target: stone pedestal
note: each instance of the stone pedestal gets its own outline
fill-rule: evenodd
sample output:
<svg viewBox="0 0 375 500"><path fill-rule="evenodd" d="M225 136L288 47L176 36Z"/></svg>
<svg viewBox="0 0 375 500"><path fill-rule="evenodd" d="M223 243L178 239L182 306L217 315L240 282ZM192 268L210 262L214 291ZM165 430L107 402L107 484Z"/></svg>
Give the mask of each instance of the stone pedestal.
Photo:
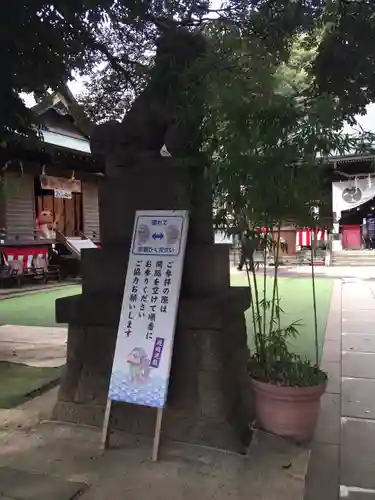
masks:
<svg viewBox="0 0 375 500"><path fill-rule="evenodd" d="M83 295L58 300L56 307L57 321L69 324L67 368L54 412L55 419L88 424L101 425L105 406L115 344L135 212L139 209L188 209L190 213L190 225L176 331L168 400L163 419L163 437L175 440L207 445L242 452L250 440L250 426L253 415L251 396L246 370L247 356L247 342L244 312L250 305L249 290L229 287L229 246L213 244L211 188L199 171L174 165L172 160L161 159L149 166L123 169L119 175L102 183L100 194L100 214L102 249L83 251L82 262ZM153 436L156 411L150 408L124 404L113 404L112 426L130 432Z"/></svg>

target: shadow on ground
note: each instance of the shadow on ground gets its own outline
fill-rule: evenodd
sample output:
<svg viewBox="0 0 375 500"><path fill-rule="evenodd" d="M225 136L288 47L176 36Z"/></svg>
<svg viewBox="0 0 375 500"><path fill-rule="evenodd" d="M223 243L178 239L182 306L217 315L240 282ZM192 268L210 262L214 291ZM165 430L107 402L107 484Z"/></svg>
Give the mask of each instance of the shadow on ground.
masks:
<svg viewBox="0 0 375 500"><path fill-rule="evenodd" d="M168 497L177 500L240 499L265 500L302 500L306 468L309 452L272 436L255 432L248 456L240 456L200 447L174 443L162 443L159 463L150 462L152 441L118 433L111 436L112 447L103 454L99 451L100 429L46 422L38 425L35 420L41 404L36 400L26 404L26 409L9 410L5 419L0 417L0 496L16 500L38 500L52 497L56 500L72 500L78 493L83 500L122 500L127 497L136 500L164 500ZM47 401L48 406L52 403L50 393L40 397L40 402Z"/></svg>

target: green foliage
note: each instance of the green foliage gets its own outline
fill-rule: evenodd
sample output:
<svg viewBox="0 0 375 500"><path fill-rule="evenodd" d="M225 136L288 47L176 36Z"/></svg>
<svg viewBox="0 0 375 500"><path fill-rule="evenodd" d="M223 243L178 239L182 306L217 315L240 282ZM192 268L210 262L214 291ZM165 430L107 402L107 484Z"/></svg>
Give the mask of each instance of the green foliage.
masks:
<svg viewBox="0 0 375 500"><path fill-rule="evenodd" d="M140 20L131 33L124 47L124 37L117 25L109 26L102 39L117 54L125 53L134 60L142 62L145 72L128 69L126 78L109 64L103 65L100 71L96 70L84 96L83 102L88 105L92 116L101 118L119 118L129 106L133 97L137 94L147 78L147 69L151 63L156 31L152 23L142 22L141 19L155 19L156 15L171 18L172 10L180 6L173 19L179 19L179 24L209 31L222 28L236 38L257 40L264 53L279 61L288 60L292 49L296 70L302 65L313 84L314 95L334 98L336 113L342 118L350 119L372 99L374 90L373 72L374 50L372 43L375 32L374 22L375 4L367 1L351 2L349 7L344 6L350 2L340 2L339 10L331 8L338 2L323 0L306 1L302 0L223 0L221 8L209 11L207 2L168 2L162 12L156 8L157 2L148 2L148 8L138 13ZM121 11L115 17L123 19L125 14ZM297 54L296 47L301 49L301 58ZM293 75L302 78L301 70ZM227 51L229 65L231 58Z"/></svg>
<svg viewBox="0 0 375 500"><path fill-rule="evenodd" d="M252 377L260 381L282 386L295 387L311 387L324 384L327 379L327 375L308 360L300 357L289 352L287 357L277 360L276 358L268 363L266 372L265 365L260 363L252 357L249 361L249 371Z"/></svg>
<svg viewBox="0 0 375 500"><path fill-rule="evenodd" d="M295 387L306 387L323 384L327 378L325 373L319 369L317 365L311 363L309 359L304 359L290 351L288 344L289 339L296 339L299 334L298 328L301 324L300 321L295 321L286 327L280 328L280 317L284 312L280 306L280 299L277 298L274 305L271 300L261 300L259 303L260 316L255 315L255 326L257 350L254 354L249 356L249 372L252 377L258 380L271 383L277 385ZM257 324L263 324L263 314L269 313L274 308L274 314L271 320L271 326L269 332L259 332Z"/></svg>
<svg viewBox="0 0 375 500"><path fill-rule="evenodd" d="M312 72L316 79L315 83L317 92L322 93L327 93L336 98L344 115L350 119L354 112L365 113L365 108L368 103L374 101L375 95L375 56L374 52L375 18L375 3L371 0L355 0L351 1L326 1L325 14L320 24L320 41L316 57L312 65Z"/></svg>
<svg viewBox="0 0 375 500"><path fill-rule="evenodd" d="M313 251L311 255L312 265L312 299L314 315L314 332L316 356L315 364L291 352L288 346L288 339L297 337L299 322L292 323L285 328L281 327L282 310L278 290L278 273L280 258L280 227L286 219L294 219L297 224L313 227L319 224L319 218L311 208L317 206L322 208L325 201L322 196L323 166L322 158L332 150L349 151L361 138L351 137L341 132L343 116L335 100L327 96L316 96L314 82L309 71L314 52L295 44L288 60L281 61L264 51L264 45L252 37L239 39L226 30L211 32L212 52L208 56L217 61L212 68L221 68L220 72L209 72L207 108L205 126L205 145L208 156L213 158L216 210L215 225L231 233L247 232L243 247L249 262L247 268L248 282L252 292L252 313L255 349L249 361L250 375L261 380L280 385L305 387L325 383L326 375L319 369ZM267 299L267 254L271 254L275 263L271 297ZM263 275L256 274L254 262L254 249L263 249Z"/></svg>
<svg viewBox="0 0 375 500"><path fill-rule="evenodd" d="M304 43L312 52L307 71L314 79L315 95L334 97L336 111L349 119L375 97L374 63L375 3L368 0L335 2L326 0L223 0L218 8L213 8L208 0L171 0L167 2L155 0L13 0L3 11L0 22L0 48L3 70L0 86L0 135L3 140L16 130L21 133L28 133L35 118L27 111L19 97L20 92L33 92L38 99L49 89L56 90L62 81L70 78L73 71L90 76L82 99L88 113L95 121L121 117L144 86L151 66L156 40L162 31L181 26L206 30L224 28L241 40L257 40L256 53L263 52L266 59L287 60L296 37L304 36ZM228 68L233 60L228 52L227 56ZM237 80L232 87L242 90Z"/></svg>
<svg viewBox="0 0 375 500"><path fill-rule="evenodd" d="M102 82L107 102L102 104L107 111L111 109L121 114L126 104L138 93L144 79L142 74L150 60L150 52L155 48L155 41L162 29L167 29L193 18L197 21L207 12L207 1L185 0L162 2L158 0L147 1L137 0L16 0L3 9L0 21L0 52L3 69L0 85L0 136L2 140L15 131L27 133L35 118L29 113L18 96L19 92L33 92L38 99L49 89L56 90L62 82L70 79L73 71L89 74L94 77L93 89L98 82ZM113 93L121 104L114 107ZM122 84L116 93L116 82Z"/></svg>
<svg viewBox="0 0 375 500"><path fill-rule="evenodd" d="M243 246L249 259L248 281L252 291L252 309L256 351L250 362L251 371L256 368L254 375L273 383L302 386L315 384L326 377L318 368L318 356L314 365L290 352L287 345L288 338L297 335L298 322L284 329L280 326L282 312L278 290L278 276L280 244L280 227L285 219L294 219L298 224L314 226L318 223L311 207L323 205L321 186L323 162L318 159L333 150L349 150L356 140L341 133L342 117L337 111L335 102L326 96L314 97L313 83L308 71L311 53L304 54L299 47L298 53L291 52L291 58L281 62L266 52L262 43L252 37L239 39L226 30L211 32L212 52L208 56L217 61L212 68L221 68L220 72L209 72L206 120L204 124L206 152L213 162L216 209L216 226L233 233L247 231L248 243ZM271 299L267 300L266 279L267 253L272 254L275 264ZM263 277L256 274L253 258L254 248L264 250ZM263 279L263 294L257 282ZM258 228L264 228L266 232L260 233ZM317 336L317 329L310 334Z"/></svg>
<svg viewBox="0 0 375 500"><path fill-rule="evenodd" d="M281 62L267 52L259 39L234 36L227 30L217 30L211 33L211 70L208 74L207 106L204 127L206 152L214 167L211 171L215 188L216 227L235 230L248 227L248 220L254 226L271 228L289 219L295 219L298 224L305 225L315 224L311 211L313 204L322 208L330 202L329 196L324 197L324 158L334 150L343 154L358 149L364 138L342 133L343 117L335 100L326 95L315 96L315 83L308 72L314 51L294 43L295 51L291 50L289 59ZM238 227L233 227L234 221Z"/></svg>

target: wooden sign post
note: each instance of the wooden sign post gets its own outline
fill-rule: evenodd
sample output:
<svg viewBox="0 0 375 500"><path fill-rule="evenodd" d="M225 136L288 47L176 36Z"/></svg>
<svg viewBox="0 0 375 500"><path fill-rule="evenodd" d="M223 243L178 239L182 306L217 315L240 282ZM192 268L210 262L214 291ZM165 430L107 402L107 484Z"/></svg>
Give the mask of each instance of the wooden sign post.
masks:
<svg viewBox="0 0 375 500"><path fill-rule="evenodd" d="M162 423L163 409L158 407L157 412L156 422L155 429L153 446L152 455L152 461L156 461L158 460L158 456L160 443L161 427Z"/></svg>
<svg viewBox="0 0 375 500"><path fill-rule="evenodd" d="M163 411L166 404L173 347L174 336L178 307L188 228L188 211L138 211L136 215L131 246L111 377L102 431L101 446L103 450L109 445L109 431L112 401L130 403L157 408L157 413L152 458L155 462L158 458Z"/></svg>

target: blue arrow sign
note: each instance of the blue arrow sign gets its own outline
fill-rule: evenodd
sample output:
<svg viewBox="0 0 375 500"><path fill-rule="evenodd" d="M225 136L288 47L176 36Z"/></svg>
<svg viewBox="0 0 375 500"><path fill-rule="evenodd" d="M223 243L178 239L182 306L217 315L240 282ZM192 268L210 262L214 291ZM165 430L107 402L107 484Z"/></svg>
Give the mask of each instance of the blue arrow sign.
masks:
<svg viewBox="0 0 375 500"><path fill-rule="evenodd" d="M162 233L154 233L152 236L152 237L155 241L157 239L162 240L164 238L164 234Z"/></svg>

